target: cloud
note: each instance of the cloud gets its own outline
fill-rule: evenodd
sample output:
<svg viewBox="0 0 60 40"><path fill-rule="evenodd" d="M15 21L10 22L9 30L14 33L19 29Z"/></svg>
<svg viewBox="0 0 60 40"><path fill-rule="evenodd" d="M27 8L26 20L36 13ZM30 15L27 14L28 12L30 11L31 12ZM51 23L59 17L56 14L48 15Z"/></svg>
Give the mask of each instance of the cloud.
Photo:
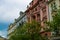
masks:
<svg viewBox="0 0 60 40"><path fill-rule="evenodd" d="M20 10L21 11L25 11L26 9L27 4L28 5L31 0L1 0L0 9L0 16L1 20L6 21L11 21L18 17L19 15Z"/></svg>
<svg viewBox="0 0 60 40"><path fill-rule="evenodd" d="M25 11L26 9L27 4L28 5L31 0L0 0L0 22L9 22L9 23L13 21L15 21L13 20L19 16L19 12L21 11ZM4 29L2 30L0 30L0 35L4 37L6 37L7 33L8 32ZM2 23L2 25L3 25L3 24ZM6 23L6 25L7 25L7 24ZM0 26L0 28L1 28L1 27ZM6 27L6 29L7 29L7 28Z"/></svg>
<svg viewBox="0 0 60 40"><path fill-rule="evenodd" d="M3 38L7 38L7 31L5 30L1 30L0 32L0 36L5 37Z"/></svg>

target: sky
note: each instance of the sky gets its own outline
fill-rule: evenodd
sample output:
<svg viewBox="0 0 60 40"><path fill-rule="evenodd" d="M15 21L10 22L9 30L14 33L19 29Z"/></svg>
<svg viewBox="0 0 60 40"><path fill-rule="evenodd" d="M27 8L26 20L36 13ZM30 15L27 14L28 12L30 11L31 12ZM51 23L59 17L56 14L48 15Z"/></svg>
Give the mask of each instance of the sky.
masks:
<svg viewBox="0 0 60 40"><path fill-rule="evenodd" d="M27 8L27 4L28 6L31 1L32 0L0 0L0 36L5 37L6 39L7 35L7 32L8 34L7 30L9 26L10 23L13 23L15 18L18 18L20 10L21 11L25 11Z"/></svg>

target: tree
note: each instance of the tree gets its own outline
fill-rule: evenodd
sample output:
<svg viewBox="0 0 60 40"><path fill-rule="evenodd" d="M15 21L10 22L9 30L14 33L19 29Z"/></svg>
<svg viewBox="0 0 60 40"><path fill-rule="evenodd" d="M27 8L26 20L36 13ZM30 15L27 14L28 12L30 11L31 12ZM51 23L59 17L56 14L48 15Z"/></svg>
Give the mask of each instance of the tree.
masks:
<svg viewBox="0 0 60 40"><path fill-rule="evenodd" d="M57 11L53 13L53 20L51 22L47 22L47 23L50 28L49 27L50 31L56 32L55 33L56 37L59 33L60 27L60 9L58 10ZM54 15L54 13L55 13L55 14Z"/></svg>
<svg viewBox="0 0 60 40"><path fill-rule="evenodd" d="M15 40L48 40L46 38L42 37L40 33L41 27L40 23L36 22L37 21L33 21L30 23L25 23L24 25L17 27L17 29L15 31L14 35L12 35L10 39Z"/></svg>

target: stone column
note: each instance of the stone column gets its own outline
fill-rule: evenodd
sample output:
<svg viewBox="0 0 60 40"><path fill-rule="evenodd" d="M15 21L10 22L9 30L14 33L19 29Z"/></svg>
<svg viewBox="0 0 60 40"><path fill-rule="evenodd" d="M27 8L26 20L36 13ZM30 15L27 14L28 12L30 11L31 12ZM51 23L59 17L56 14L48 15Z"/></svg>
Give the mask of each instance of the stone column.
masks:
<svg viewBox="0 0 60 40"><path fill-rule="evenodd" d="M41 9L40 8L40 13L41 25L43 28L43 13Z"/></svg>

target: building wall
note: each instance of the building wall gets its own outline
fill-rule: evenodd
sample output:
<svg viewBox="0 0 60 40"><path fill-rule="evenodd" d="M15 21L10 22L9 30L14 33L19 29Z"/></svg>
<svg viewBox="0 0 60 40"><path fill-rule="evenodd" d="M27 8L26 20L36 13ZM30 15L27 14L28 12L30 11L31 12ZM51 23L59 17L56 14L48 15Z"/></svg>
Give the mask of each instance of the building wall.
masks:
<svg viewBox="0 0 60 40"><path fill-rule="evenodd" d="M51 21L52 19L52 13L51 15L52 11L51 4L53 4L54 1L55 1L57 8L58 10L59 8L60 3L59 5L60 1L59 0L55 0L50 2L51 3L47 4L45 3L49 0L32 0L32 3L31 1L30 5L25 12L27 14L20 20L19 20L21 17L21 16L16 20L18 20L20 21L16 21L16 23L8 32L9 35L12 31L13 32L14 29L18 26L19 26L19 24L28 20L28 22L32 22L30 21L35 20L41 23L42 29L46 27L44 27L45 25L45 23L43 22L47 21ZM27 18L27 19L26 20L26 18ZM50 33L49 32L49 34L50 34Z"/></svg>
<svg viewBox="0 0 60 40"><path fill-rule="evenodd" d="M60 6L59 1L60 0L55 0L55 1L57 8L58 10L59 8L59 4Z"/></svg>
<svg viewBox="0 0 60 40"><path fill-rule="evenodd" d="M48 15L49 21L52 21L53 20L52 15L52 10L51 3L52 5L55 1L56 5L56 8L59 9L60 3L59 5L60 1L58 0L54 0L48 4L48 11L49 9L48 13L49 17Z"/></svg>
<svg viewBox="0 0 60 40"><path fill-rule="evenodd" d="M48 1L46 0L34 0L31 4L30 2L31 6L30 4L31 7L27 8L26 15L27 13L28 22L32 22L30 21L35 20L42 23L41 24L43 27L44 25L44 23L47 19L48 21L48 12L47 8L48 10L47 6L48 7L46 3ZM33 4L32 5L32 3L33 3Z"/></svg>
<svg viewBox="0 0 60 40"><path fill-rule="evenodd" d="M28 10L25 11L28 19L28 22L32 22L30 21L35 20L41 23L42 28L46 28L43 26L46 26L44 22L47 21L49 21L53 20L52 15L52 11L51 4L55 3L53 2L55 1L57 9L59 9L59 4L60 6L59 2L60 4L59 0L51 0L53 1L49 0L33 0L35 1L32 0L31 4L30 2L30 7L26 9ZM48 5L47 1L51 1Z"/></svg>
<svg viewBox="0 0 60 40"><path fill-rule="evenodd" d="M27 21L26 16L25 14L21 16L15 20L17 22L15 22L11 25L9 27L10 29L8 31L8 40L12 34L13 36L12 32L13 33L17 27L22 25ZM13 28L10 28L11 27Z"/></svg>
<svg viewBox="0 0 60 40"><path fill-rule="evenodd" d="M33 1L34 3L31 7L27 8L26 12L25 10L28 20L28 22L31 22L32 20L36 20L36 21L41 23L41 31L44 31L43 27L44 29L46 25L45 26L45 21L46 21L50 20L48 18L49 14L48 16L48 4L45 3L49 0L35 0ZM43 33L49 35L50 35L50 32L45 32L47 33Z"/></svg>
<svg viewBox="0 0 60 40"><path fill-rule="evenodd" d="M52 2L48 4L48 8L49 12L48 10L49 17L48 15L49 18L49 21L53 20L52 19L52 17L51 12L52 14L51 4L54 2Z"/></svg>

